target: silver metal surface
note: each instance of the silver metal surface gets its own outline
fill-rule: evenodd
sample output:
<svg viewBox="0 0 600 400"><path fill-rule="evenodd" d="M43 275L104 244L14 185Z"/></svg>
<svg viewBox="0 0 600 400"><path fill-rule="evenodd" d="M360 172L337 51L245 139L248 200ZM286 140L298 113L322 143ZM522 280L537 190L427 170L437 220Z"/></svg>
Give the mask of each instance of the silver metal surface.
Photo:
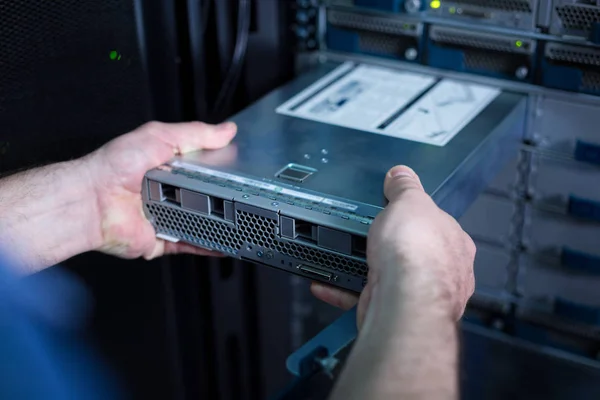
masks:
<svg viewBox="0 0 600 400"><path fill-rule="evenodd" d="M286 187L286 182L275 178L276 172L289 163L296 163L318 170L311 178L299 186L304 190L322 193L359 204L358 214L373 216L386 204L382 191L383 180L386 172L392 167L399 164L410 165L419 175L426 191L435 197L442 192L443 184L458 171L471 156L482 160L487 156L476 151L505 124L504 134L509 135L516 131L518 137L522 118L524 96L514 93L503 93L468 126L446 146L441 148L423 144L275 114L275 108L333 69L337 64L329 63L272 93L232 118L238 125L240 131L231 146L222 150L185 154L180 160L206 166L215 166L224 171L257 178L265 182L273 182ZM320 154L322 147L329 150L329 163L322 165Z"/></svg>
<svg viewBox="0 0 600 400"><path fill-rule="evenodd" d="M198 152L177 157L176 161L206 168L309 195L313 195L355 206L356 210L350 211L335 206L324 208L277 194L253 193L257 188L207 182L201 178L159 169L147 173L147 179L234 202L237 218L230 221L218 221L209 216L196 221L213 233L199 232L192 221L198 220L189 209L185 212L171 210L169 204L153 204L145 187L145 196L150 218L160 217L168 231L163 233L173 235L177 233L176 225L184 225L180 239L186 241L185 231L191 231L201 239L201 245L224 251L222 247L210 245L208 235L220 236L229 254L301 274L300 267L306 265L335 272L329 283L359 292L365 281L364 256L349 253L339 254L340 250L325 252L315 244L300 245L291 239L279 239L283 224L269 222L270 215L301 219L322 227L362 237L366 236L372 220L386 204L383 192L383 183L386 172L395 165L403 164L412 167L418 174L425 189L440 206L453 216L459 217L513 155L523 134L523 124L525 116L525 95L512 92L502 92L445 146L439 147L297 118L275 113L277 107L338 66L338 63L326 63L268 95L232 118L238 124L238 134L232 143L224 149ZM309 177L299 182L280 178L277 173L290 164L314 171ZM240 211L241 204L264 209L265 217L249 217L247 207ZM253 221L242 233L235 233L236 224L243 215ZM260 242L251 246L247 242L257 228ZM169 224L170 217L180 220ZM317 252L316 258L308 255ZM281 247L289 249L281 253Z"/></svg>

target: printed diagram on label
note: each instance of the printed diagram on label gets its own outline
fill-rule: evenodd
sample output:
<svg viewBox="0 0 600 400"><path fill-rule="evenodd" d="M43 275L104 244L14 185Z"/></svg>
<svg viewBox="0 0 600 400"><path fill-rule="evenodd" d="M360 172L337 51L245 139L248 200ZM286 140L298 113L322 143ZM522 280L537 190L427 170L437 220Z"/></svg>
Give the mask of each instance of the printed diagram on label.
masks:
<svg viewBox="0 0 600 400"><path fill-rule="evenodd" d="M328 115L334 113L347 103L353 100L365 90L369 88L367 83L356 80L352 80L342 86L339 90L315 105L309 110L310 113L316 115Z"/></svg>
<svg viewBox="0 0 600 400"><path fill-rule="evenodd" d="M421 98L411 107L390 124L382 129L386 134L402 138L413 138L435 144L444 145L461 130L499 94L499 90L487 87L448 80L444 80L439 83Z"/></svg>
<svg viewBox="0 0 600 400"><path fill-rule="evenodd" d="M433 76L373 66L361 65L355 66L347 63L342 65L300 93L277 108L278 113L328 124L440 146L444 146L483 110L492 101L502 92L498 88L446 79L439 79Z"/></svg>
<svg viewBox="0 0 600 400"><path fill-rule="evenodd" d="M355 129L373 131L391 115L408 104L426 89L435 83L435 78L425 75L413 73L396 71L392 69L361 65L354 68L346 67L346 71L328 84L316 85L324 88L307 95L307 93L315 90L310 87L278 108L276 112L303 118ZM326 81L331 79L328 75L321 79Z"/></svg>

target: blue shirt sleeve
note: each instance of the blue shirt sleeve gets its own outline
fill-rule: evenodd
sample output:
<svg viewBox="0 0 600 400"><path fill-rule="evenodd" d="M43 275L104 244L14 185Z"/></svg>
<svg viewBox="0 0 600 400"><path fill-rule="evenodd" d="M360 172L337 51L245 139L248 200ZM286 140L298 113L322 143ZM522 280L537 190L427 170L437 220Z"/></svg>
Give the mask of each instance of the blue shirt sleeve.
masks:
<svg viewBox="0 0 600 400"><path fill-rule="evenodd" d="M83 325L91 302L84 288L58 267L31 277L21 278L12 274L6 258L0 260L0 399L13 399L28 400L121 399L118 381L112 376L108 367L83 338Z"/></svg>

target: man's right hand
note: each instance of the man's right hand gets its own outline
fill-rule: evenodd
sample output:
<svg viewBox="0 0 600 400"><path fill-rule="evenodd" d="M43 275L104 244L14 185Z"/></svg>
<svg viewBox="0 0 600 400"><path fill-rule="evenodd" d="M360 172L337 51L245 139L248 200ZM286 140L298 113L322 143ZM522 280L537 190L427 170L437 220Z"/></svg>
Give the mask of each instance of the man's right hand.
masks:
<svg viewBox="0 0 600 400"><path fill-rule="evenodd" d="M454 219L439 208L425 192L417 175L409 167L399 166L391 169L385 178L384 191L389 204L376 218L369 231L368 240L367 259L369 266L368 283L361 295L358 307L358 325L362 325L369 313L379 313L379 305L370 305L374 293L392 291L401 295L398 300L406 303L415 304L425 312L430 309L447 314L456 320L462 316L467 302L474 290L473 262L476 250L473 242ZM357 301L357 296L322 284L314 283L311 288L314 295L324 301L342 308L351 308Z"/></svg>
<svg viewBox="0 0 600 400"><path fill-rule="evenodd" d="M359 299L358 308L358 322L360 333L333 392L332 399L356 400L368 398L376 400L409 399L459 399L458 368L458 342L457 321L463 314L467 301L474 291L473 267L475 252L475 244L453 218L438 208L424 190L417 175L409 168L401 166L388 171L384 188L389 203L373 222L368 236L367 261L369 265L368 282ZM317 297L338 306L349 307L356 303L356 297L325 286L314 284L312 290Z"/></svg>

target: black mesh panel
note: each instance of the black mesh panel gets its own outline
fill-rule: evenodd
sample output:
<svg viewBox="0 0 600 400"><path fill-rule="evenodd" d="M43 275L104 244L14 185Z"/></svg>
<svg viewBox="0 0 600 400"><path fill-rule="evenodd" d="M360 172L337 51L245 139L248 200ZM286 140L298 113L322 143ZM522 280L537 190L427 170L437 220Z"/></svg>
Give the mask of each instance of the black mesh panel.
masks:
<svg viewBox="0 0 600 400"><path fill-rule="evenodd" d="M150 118L148 93L139 54L133 1L123 0L0 0L0 149L0 170L71 156L87 151L111 137L129 130Z"/></svg>

